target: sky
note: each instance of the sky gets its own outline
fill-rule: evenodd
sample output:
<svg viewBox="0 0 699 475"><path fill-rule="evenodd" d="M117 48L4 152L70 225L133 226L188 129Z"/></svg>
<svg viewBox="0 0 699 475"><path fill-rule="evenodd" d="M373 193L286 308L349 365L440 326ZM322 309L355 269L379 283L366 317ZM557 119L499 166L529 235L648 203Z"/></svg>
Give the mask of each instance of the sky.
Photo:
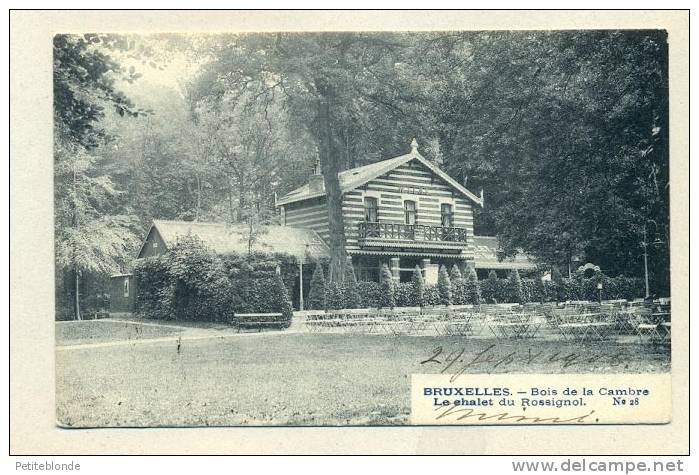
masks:
<svg viewBox="0 0 699 475"><path fill-rule="evenodd" d="M155 35L135 36L136 41L141 42L153 49L153 55L157 63L162 69L145 64L140 60L122 56L115 57L125 68L133 66L138 73L142 74L141 78L132 84L125 83L123 87L124 93L134 88L138 88L141 83L171 88L181 92L181 84L192 78L201 65L201 61L197 61L194 55L189 50L173 47L172 43ZM177 35L184 40L189 35ZM171 39L174 35L168 35Z"/></svg>

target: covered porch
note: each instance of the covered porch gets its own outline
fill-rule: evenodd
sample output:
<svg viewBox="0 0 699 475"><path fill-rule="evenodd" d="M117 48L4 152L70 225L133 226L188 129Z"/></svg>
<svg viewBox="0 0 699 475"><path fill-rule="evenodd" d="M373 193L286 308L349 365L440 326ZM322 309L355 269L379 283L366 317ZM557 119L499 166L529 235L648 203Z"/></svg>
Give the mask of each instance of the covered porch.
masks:
<svg viewBox="0 0 699 475"><path fill-rule="evenodd" d="M436 285L438 272L441 265L445 265L449 270L456 264L463 273L468 265L474 263L461 254L408 252L404 251L372 251L364 250L351 253L350 255L355 272L358 281L380 281L381 267L386 264L396 282L410 282L416 266L420 267L426 285Z"/></svg>

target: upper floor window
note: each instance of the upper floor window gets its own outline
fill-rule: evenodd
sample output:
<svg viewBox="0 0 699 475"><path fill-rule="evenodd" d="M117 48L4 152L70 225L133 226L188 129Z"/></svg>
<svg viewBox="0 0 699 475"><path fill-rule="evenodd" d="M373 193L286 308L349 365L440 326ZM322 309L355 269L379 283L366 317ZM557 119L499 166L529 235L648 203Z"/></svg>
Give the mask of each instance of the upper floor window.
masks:
<svg viewBox="0 0 699 475"><path fill-rule="evenodd" d="M417 220L417 216L416 205L415 201L407 200L404 202L405 214L405 225L415 225Z"/></svg>
<svg viewBox="0 0 699 475"><path fill-rule="evenodd" d="M373 197L364 197L365 211L365 218L366 222L374 223L378 222L378 202L377 198Z"/></svg>
<svg viewBox="0 0 699 475"><path fill-rule="evenodd" d="M451 204L445 203L441 203L441 223L443 227L453 227L454 220L453 217L453 208Z"/></svg>

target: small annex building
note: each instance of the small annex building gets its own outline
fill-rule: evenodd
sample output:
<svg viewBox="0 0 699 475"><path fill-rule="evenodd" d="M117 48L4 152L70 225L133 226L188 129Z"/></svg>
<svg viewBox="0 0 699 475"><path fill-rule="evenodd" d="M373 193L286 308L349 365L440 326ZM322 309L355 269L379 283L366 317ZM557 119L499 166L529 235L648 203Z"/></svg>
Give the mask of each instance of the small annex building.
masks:
<svg viewBox="0 0 699 475"><path fill-rule="evenodd" d="M259 226L256 230L254 241L249 239L249 230L247 225L232 225L225 223L211 223L184 221L154 220L138 253L137 259L145 258L164 254L176 244L179 238L186 236L197 236L210 249L219 254L246 254L250 252L283 253L295 256L302 266L329 256L328 247L314 230L302 228L293 228L276 225ZM138 284L132 273L112 274L110 281L110 309L111 313L133 312Z"/></svg>

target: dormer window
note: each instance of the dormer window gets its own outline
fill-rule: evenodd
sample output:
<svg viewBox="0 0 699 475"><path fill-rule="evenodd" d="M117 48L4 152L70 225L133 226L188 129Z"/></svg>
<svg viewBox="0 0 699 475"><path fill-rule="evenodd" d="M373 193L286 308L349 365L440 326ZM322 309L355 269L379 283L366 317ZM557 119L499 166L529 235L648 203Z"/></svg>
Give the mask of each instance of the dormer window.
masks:
<svg viewBox="0 0 699 475"><path fill-rule="evenodd" d="M128 297L129 297L129 279L130 278L126 277L123 282L123 294L125 298Z"/></svg>
<svg viewBox="0 0 699 475"><path fill-rule="evenodd" d="M365 213L365 221L367 222L374 223L378 222L378 202L377 198L373 197L364 197Z"/></svg>

